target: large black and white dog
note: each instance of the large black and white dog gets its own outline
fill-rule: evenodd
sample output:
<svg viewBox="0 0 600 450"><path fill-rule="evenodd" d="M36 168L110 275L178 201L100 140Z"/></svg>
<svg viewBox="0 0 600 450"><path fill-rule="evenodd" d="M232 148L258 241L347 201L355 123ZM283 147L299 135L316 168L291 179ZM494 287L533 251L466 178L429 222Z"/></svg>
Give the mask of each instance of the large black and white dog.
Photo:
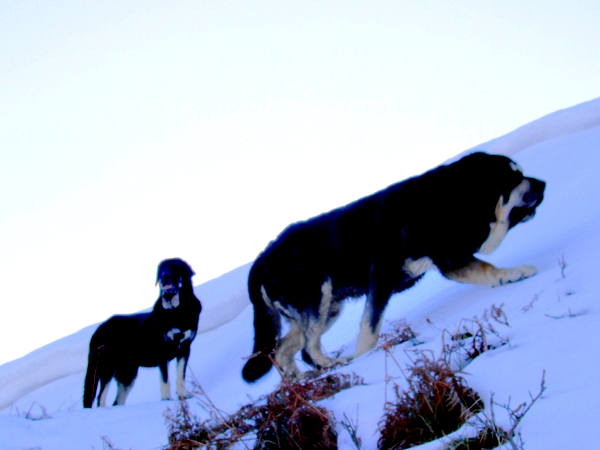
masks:
<svg viewBox="0 0 600 450"><path fill-rule="evenodd" d="M255 351L246 364L242 374L245 381L255 381L271 369L272 363L269 357L275 349L274 359L287 377L295 378L301 375L293 358L302 349L304 359L316 367L326 367L343 359L333 360L323 354L320 338L340 314L344 298L367 296L354 358L376 346L384 310L391 296L414 285L434 264L445 277L461 282L492 286L519 281L537 273L537 269L530 265L508 268L498 268L475 257L475 253L489 254L496 249L512 227L531 218L543 198L545 182L524 176L521 168L508 157L478 153L469 155L454 163L436 168L424 174L393 185L370 196L306 221L290 225L259 256L251 268L248 284L249 295L254 307ZM280 340L281 314L290 321L290 331Z"/></svg>
<svg viewBox="0 0 600 450"><path fill-rule="evenodd" d="M100 325L91 338L88 365L85 381L83 402L84 408L91 408L96 395L97 387L99 382L98 406L105 406L108 382L114 377L117 382L117 393L114 405L123 405L134 383L139 367L159 367L161 375L161 399L166 400L170 399L170 386L168 378L168 362L177 357L177 383L176 392L180 398L190 397L184 383L191 344L197 333L201 303L194 294L191 279L195 273L187 263L180 259L169 259L161 262L158 267L156 283L160 286L160 295L151 312L131 315L115 315Z"/></svg>

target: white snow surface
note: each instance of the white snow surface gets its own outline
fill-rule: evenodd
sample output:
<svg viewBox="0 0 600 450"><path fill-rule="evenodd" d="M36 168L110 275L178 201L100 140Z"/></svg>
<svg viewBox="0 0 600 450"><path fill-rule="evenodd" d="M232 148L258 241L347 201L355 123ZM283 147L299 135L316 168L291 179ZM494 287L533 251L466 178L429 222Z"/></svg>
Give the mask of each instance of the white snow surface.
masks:
<svg viewBox="0 0 600 450"><path fill-rule="evenodd" d="M409 342L393 348L394 357L405 367L410 361L411 350L428 350L440 355L444 330L456 331L463 319L481 318L492 305L502 305L511 326L496 326L509 344L484 353L463 369L468 384L479 393L488 407L491 392L497 402L518 405L537 393L545 369L547 391L522 420L520 428L527 450L598 448L595 429L600 413L600 395L596 389L600 350L597 342L600 335L598 300L600 296L600 259L597 255L600 238L600 99L548 115L476 148L512 156L523 168L526 174L547 181L546 197L534 219L513 229L497 251L483 258L498 266L537 265L540 274L525 281L493 289L451 282L432 270L416 287L393 297L386 311L383 332L391 331L391 323L403 318L418 335L418 347ZM161 449L168 441L164 412L175 405L173 401L161 401L158 369L141 369L126 406L82 409L82 394L89 340L97 323L0 367L0 450L32 449L55 450L109 448L140 450ZM273 390L280 380L275 369L255 384L245 384L239 374L253 343L252 312L246 289L246 277L251 264L247 264L195 288L204 308L200 318L200 331L192 347L188 381L195 377L217 408L232 414L241 406ZM385 400L394 400L392 384L405 385L399 369L383 351L372 351L337 370L362 376L366 384L339 393L320 403L341 420L344 414L356 422L363 449L375 449ZM341 318L322 339L328 353L342 348L349 354L354 347L364 300L348 302ZM355 449L347 432L338 424L340 449ZM209 414L193 399L188 402L195 413L204 418ZM442 449L443 439L416 448ZM495 408L499 423L509 423L502 410ZM115 387L111 386L109 400L114 399ZM171 363L171 379L175 379L175 366Z"/></svg>

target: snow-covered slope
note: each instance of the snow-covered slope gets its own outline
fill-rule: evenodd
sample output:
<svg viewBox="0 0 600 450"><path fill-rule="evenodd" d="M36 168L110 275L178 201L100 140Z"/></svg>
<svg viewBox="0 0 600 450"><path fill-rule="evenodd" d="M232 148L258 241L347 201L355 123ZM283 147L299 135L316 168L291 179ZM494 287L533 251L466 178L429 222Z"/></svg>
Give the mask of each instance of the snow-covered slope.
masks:
<svg viewBox="0 0 600 450"><path fill-rule="evenodd" d="M547 392L520 423L527 450L586 448L596 448L595 426L600 412L600 396L595 388L600 354L596 340L600 336L598 298L600 291L600 258L596 255L600 242L600 99L549 115L479 147L490 151L509 154L523 166L527 174L548 181L545 199L534 219L513 229L497 251L485 259L499 266L535 264L541 272L529 280L495 289L453 283L432 272L414 288L393 298L388 308L383 331L390 329L390 322L405 318L422 343L418 348L441 352L443 330L455 331L462 320L481 316L492 304L503 305L511 327L497 327L510 344L483 354L465 368L467 382L486 400L493 391L497 401L518 403L529 399L529 393L538 391L542 373L546 369ZM0 445L0 449L40 448L44 450L90 448L103 449L103 435L118 448L140 450L160 448L168 442L163 411L174 403L160 401L158 369L142 369L125 407L84 410L80 406L88 343L96 324L46 346L22 358L0 366ZM280 379L274 370L254 385L244 384L239 372L252 347L252 309L249 305L245 285L249 264L195 288L205 307L200 320L201 333L194 342L190 363L191 372L215 404L224 411L234 412L239 406L272 390ZM341 370L361 375L368 384L342 392L322 403L341 419L344 413L355 421L365 449L375 448L378 423L382 417L384 400L394 395L386 377L401 374L380 350L362 356ZM363 301L349 302L341 318L323 339L327 351L344 347L350 352L355 343ZM411 343L395 347L394 354L401 364L406 364ZM353 448L348 434L340 427L339 448ZM439 448L441 443L430 443L421 448ZM207 415L191 401L200 415ZM403 385L401 376L394 381Z"/></svg>

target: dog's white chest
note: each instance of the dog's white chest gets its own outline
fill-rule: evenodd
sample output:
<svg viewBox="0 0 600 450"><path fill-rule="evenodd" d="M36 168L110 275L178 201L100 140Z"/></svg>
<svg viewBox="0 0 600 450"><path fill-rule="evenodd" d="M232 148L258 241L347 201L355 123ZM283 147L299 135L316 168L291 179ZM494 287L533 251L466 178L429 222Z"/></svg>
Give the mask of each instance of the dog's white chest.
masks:
<svg viewBox="0 0 600 450"><path fill-rule="evenodd" d="M193 339L195 333L191 330L186 330L183 332L177 328L173 328L167 332L165 336L168 340L181 342Z"/></svg>

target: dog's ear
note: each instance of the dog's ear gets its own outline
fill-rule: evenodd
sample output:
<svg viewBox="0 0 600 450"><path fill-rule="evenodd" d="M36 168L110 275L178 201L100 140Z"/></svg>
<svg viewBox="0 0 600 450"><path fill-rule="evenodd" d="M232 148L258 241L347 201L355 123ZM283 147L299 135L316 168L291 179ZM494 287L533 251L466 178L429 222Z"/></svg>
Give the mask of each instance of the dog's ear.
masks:
<svg viewBox="0 0 600 450"><path fill-rule="evenodd" d="M178 267L185 270L183 274L181 274L185 276L189 279L191 279L191 277L195 275L194 271L191 267L185 260L177 258L178 263Z"/></svg>
<svg viewBox="0 0 600 450"><path fill-rule="evenodd" d="M189 278L190 278L196 274L192 268L187 264L186 265L188 270L188 274Z"/></svg>
<svg viewBox="0 0 600 450"><path fill-rule="evenodd" d="M158 285L159 281L160 281L161 275L162 261L157 270L157 276L155 284L155 286Z"/></svg>

